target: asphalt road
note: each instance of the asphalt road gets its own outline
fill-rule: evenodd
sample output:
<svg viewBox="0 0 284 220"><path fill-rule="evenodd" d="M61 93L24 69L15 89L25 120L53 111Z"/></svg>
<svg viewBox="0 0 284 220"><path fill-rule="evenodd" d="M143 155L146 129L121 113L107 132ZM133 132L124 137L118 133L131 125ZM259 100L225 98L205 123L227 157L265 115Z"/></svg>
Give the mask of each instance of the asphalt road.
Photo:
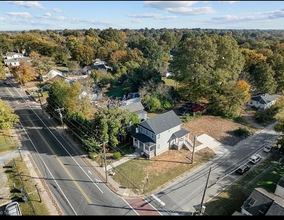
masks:
<svg viewBox="0 0 284 220"><path fill-rule="evenodd" d="M30 152L42 176L52 192L64 213L64 215L138 215L130 205L121 197L111 191L99 177L89 167L81 158L80 155L61 135L54 131L54 126L47 117L43 117L41 109L23 105L23 103L29 102L29 99L21 89L9 86L1 88L1 97L3 101L8 101L11 106L18 106L14 112L20 116L20 124L18 131L22 138L21 142L22 144L21 148Z"/></svg>
<svg viewBox="0 0 284 220"><path fill-rule="evenodd" d="M191 212L199 210L202 202L205 206L207 202L240 178L241 176L235 174L236 167L248 162L248 158L254 153L258 152L265 158L268 154L261 151L264 140L270 140L274 139L279 135L273 129L273 125L231 147L224 147L215 158L199 167L173 182L170 183L156 193L142 199L125 199L112 192L99 177L89 167L81 158L80 152L75 149L59 134L54 130L54 126L48 118L44 116L39 108L26 106L22 103L30 104L28 98L21 89L9 86L1 89L1 99L9 102L11 106L22 106L14 111L20 115L21 125L18 129L19 133L22 138L22 148L29 150L36 164L42 175L58 202L65 215L148 215L181 215L187 215Z"/></svg>
<svg viewBox="0 0 284 220"><path fill-rule="evenodd" d="M257 153L261 155L263 161L269 154L262 151L262 144L266 141L270 141L275 139L280 135L273 130L274 125L270 125L258 133L243 140L233 147L223 147L227 149L224 153L220 152L215 158L204 164L198 167L193 171L181 178L168 185L163 189L156 193L155 193L154 197L159 198L157 203L157 199L153 199L153 196L149 196L145 199L163 215L187 215L191 212L198 212L201 207L201 202L206 209L206 202L209 201L235 182L239 180L242 176L235 173L235 170L241 165L249 162L249 158L252 154ZM257 165L249 164L252 168Z"/></svg>

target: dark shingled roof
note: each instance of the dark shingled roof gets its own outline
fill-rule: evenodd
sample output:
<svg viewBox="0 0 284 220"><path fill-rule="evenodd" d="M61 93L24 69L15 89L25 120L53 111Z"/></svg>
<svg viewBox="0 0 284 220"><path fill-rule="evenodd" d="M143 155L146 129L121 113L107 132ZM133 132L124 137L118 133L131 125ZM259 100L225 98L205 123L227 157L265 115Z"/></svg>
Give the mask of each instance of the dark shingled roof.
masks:
<svg viewBox="0 0 284 220"><path fill-rule="evenodd" d="M151 138L145 135L140 133L137 133L133 135L133 137L146 144L146 143L155 144Z"/></svg>
<svg viewBox="0 0 284 220"><path fill-rule="evenodd" d="M281 178L280 178L279 182L276 184L284 188L284 177L283 177Z"/></svg>
<svg viewBox="0 0 284 220"><path fill-rule="evenodd" d="M277 99L277 98L281 96L279 95L274 95L265 94L261 95L258 95L251 97L251 100L253 100L258 102L262 104L266 104L272 101Z"/></svg>
<svg viewBox="0 0 284 220"><path fill-rule="evenodd" d="M182 128L180 128L182 129L172 134L178 138L185 136L185 135L190 133L190 132Z"/></svg>
<svg viewBox="0 0 284 220"><path fill-rule="evenodd" d="M173 110L167 112L154 117L140 123L139 125L149 130L154 132L155 134L159 134L165 131L182 124L182 122Z"/></svg>
<svg viewBox="0 0 284 220"><path fill-rule="evenodd" d="M136 112L144 109L144 107L141 102L135 102L137 103L132 103L128 105L120 106L120 108L125 110L127 109L131 112Z"/></svg>
<svg viewBox="0 0 284 220"><path fill-rule="evenodd" d="M261 188L255 188L246 201L243 203L242 208L244 209L254 216L267 215L283 215L284 211L284 201L281 197L277 196L274 194L266 191L265 189Z"/></svg>

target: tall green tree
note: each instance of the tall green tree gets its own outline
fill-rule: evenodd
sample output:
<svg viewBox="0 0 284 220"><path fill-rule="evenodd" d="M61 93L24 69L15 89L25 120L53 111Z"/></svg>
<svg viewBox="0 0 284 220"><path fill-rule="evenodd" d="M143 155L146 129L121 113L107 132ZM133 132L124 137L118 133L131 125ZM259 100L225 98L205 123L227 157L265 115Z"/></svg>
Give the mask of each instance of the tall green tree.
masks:
<svg viewBox="0 0 284 220"><path fill-rule="evenodd" d="M14 124L18 122L19 122L19 116L15 114L13 109L12 109L8 103L8 102L0 100L0 130L3 130L13 128Z"/></svg>

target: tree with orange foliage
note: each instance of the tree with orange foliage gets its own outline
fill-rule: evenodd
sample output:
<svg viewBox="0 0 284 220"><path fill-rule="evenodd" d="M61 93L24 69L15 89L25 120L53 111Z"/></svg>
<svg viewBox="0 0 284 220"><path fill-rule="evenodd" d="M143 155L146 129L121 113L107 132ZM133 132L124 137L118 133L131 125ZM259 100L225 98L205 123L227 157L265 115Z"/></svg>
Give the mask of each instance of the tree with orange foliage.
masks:
<svg viewBox="0 0 284 220"><path fill-rule="evenodd" d="M11 71L14 76L16 81L22 85L25 85L26 83L31 81L37 78L37 74L35 72L35 68L31 66L31 64L25 61L20 61L20 65L19 66L11 67Z"/></svg>

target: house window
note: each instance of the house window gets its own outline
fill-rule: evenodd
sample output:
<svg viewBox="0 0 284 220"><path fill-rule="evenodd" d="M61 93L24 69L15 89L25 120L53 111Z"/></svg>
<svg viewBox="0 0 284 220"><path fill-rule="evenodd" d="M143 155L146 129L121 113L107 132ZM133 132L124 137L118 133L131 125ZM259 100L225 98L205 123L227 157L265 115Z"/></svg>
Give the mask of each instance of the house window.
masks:
<svg viewBox="0 0 284 220"><path fill-rule="evenodd" d="M256 200L252 198L251 198L248 204L248 205L252 206L255 202Z"/></svg>
<svg viewBox="0 0 284 220"><path fill-rule="evenodd" d="M145 133L148 137L149 133L148 130L145 130Z"/></svg>
<svg viewBox="0 0 284 220"><path fill-rule="evenodd" d="M154 133L151 133L151 138L154 139Z"/></svg>
<svg viewBox="0 0 284 220"><path fill-rule="evenodd" d="M160 145L159 143L157 148L160 149Z"/></svg>
<svg viewBox="0 0 284 220"><path fill-rule="evenodd" d="M134 139L135 144L137 145L138 144L138 140L136 139Z"/></svg>
<svg viewBox="0 0 284 220"><path fill-rule="evenodd" d="M267 210L267 206L263 205L259 211L261 214L265 214L266 210Z"/></svg>
<svg viewBox="0 0 284 220"><path fill-rule="evenodd" d="M139 129L141 134L142 132L143 134L144 130L141 126Z"/></svg>
<svg viewBox="0 0 284 220"><path fill-rule="evenodd" d="M160 134L158 134L158 139L160 139Z"/></svg>

